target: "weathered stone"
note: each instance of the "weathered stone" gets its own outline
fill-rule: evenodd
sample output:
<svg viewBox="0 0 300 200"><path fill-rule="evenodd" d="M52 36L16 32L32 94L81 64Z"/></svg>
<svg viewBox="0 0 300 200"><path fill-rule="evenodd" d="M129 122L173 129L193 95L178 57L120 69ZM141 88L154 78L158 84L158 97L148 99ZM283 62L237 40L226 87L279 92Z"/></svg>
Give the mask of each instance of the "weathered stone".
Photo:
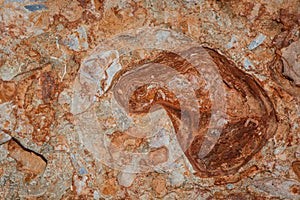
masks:
<svg viewBox="0 0 300 200"><path fill-rule="evenodd" d="M166 180L163 176L159 175L155 177L152 182L152 187L154 191L155 191L157 196L164 196L167 192L166 184Z"/></svg>
<svg viewBox="0 0 300 200"><path fill-rule="evenodd" d="M149 0L144 1L66 0L47 1L43 0L2 0L0 9L0 199L299 199L300 121L300 68L299 64L300 28L300 2L295 0L229 0L186 1L164 0L159 1Z"/></svg>
<svg viewBox="0 0 300 200"><path fill-rule="evenodd" d="M17 141L12 140L9 143L8 148L9 152L9 156L16 160L17 164L17 169L22 172L26 174L27 176L25 180L27 182L33 179L38 175L42 175L45 170L46 166L46 162L43 157L32 152L26 149L16 142Z"/></svg>
<svg viewBox="0 0 300 200"><path fill-rule="evenodd" d="M300 40L298 40L286 48L285 47L282 51L283 53L282 55L284 59L284 61L283 59L284 65L283 74L288 77L292 79L296 85L300 86Z"/></svg>
<svg viewBox="0 0 300 200"><path fill-rule="evenodd" d="M136 175L134 173L126 172L120 172L118 176L118 183L123 186L126 187L130 187L132 184L134 180Z"/></svg>

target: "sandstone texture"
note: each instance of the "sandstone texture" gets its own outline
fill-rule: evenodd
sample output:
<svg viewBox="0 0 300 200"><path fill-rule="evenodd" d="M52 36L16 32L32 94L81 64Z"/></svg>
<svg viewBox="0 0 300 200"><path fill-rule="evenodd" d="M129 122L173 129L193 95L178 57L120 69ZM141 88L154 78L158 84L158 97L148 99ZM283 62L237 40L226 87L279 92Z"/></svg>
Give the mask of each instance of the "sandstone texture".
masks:
<svg viewBox="0 0 300 200"><path fill-rule="evenodd" d="M198 0L161 0L127 0L58 0L54 1L38 0L0 0L0 199L165 199L300 199L300 0Z"/></svg>

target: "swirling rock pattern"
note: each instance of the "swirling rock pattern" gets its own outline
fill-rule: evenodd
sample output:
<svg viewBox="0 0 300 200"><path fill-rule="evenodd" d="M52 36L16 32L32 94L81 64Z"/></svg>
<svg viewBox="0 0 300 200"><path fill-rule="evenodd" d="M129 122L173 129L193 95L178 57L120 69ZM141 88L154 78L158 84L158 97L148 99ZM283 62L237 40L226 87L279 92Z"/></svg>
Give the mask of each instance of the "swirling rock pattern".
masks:
<svg viewBox="0 0 300 200"><path fill-rule="evenodd" d="M223 129L219 139L212 149L210 153L202 158L199 152L204 139L205 131L208 127L208 122L211 115L211 110L208 106L210 102L207 98L207 94L202 94L200 89L196 91L198 102L206 102L207 109L199 109L199 115L201 119L193 135L191 144L185 153L200 176L207 176L222 175L234 173L244 164L251 159L254 154L258 152L268 139L273 135L276 128L276 122L275 113L271 103L263 90L254 79L242 72L222 56L214 51L206 49L212 57L219 68L221 74L225 85L228 105L227 112L229 117L229 121ZM119 102L124 106L129 101L129 113L138 114L145 114L149 112L151 106L155 104L161 104L166 110L173 123L174 128L176 132L178 131L181 110L180 105L173 93L167 92L160 88L150 87L147 83L133 92L129 99L119 99L123 95L116 95ZM156 67L149 64L144 67L146 72L140 73L139 69L131 69L131 73L120 75L119 84L116 85L117 91L126 91L131 93L130 88L135 77L141 78L141 81L146 81L147 74L154 74L148 72L155 71L155 77L159 74L167 76L169 75ZM197 71L191 67L191 69L178 59L174 58L174 54L162 53L153 58L146 58L147 62L152 63L163 63L168 66L174 65L176 69L182 73L197 73ZM180 142L184 136L177 136ZM138 63L143 66L143 60ZM194 115L191 112L190 116ZM210 146L205 148L211 148Z"/></svg>
<svg viewBox="0 0 300 200"><path fill-rule="evenodd" d="M216 51L187 43L181 45L179 41L188 41L188 39L166 30L142 30L136 35L122 35L100 47L89 57L83 62L78 80L76 84L80 90L75 92L73 107L73 113L79 116L78 124L84 126L81 138L83 143L90 147L97 157L100 151L91 145L91 139L87 139L86 134L96 131L91 129L87 130L89 125L81 121L93 121L91 114L94 108L92 98L97 93L99 103L115 98L116 104L112 107L119 106L129 118L139 119L149 115L153 122L158 120L156 115L150 115L158 110L164 109L172 124L178 143L199 177L207 177L234 174L258 152L277 129L275 112L272 104L265 92L255 79L240 70L230 61ZM154 131L146 128L135 129L136 124L129 124L127 128L117 129L118 135L128 134L137 137L148 138L142 131ZM153 34L157 39L149 38L154 46L138 43L141 37L147 37ZM167 157L156 162L148 162L152 166L167 161L171 154L170 150L164 151ZM169 35L160 40L160 49L154 47L160 35ZM109 146L110 156L116 150L116 146ZM103 137L93 135L93 140ZM129 156L121 153L118 158ZM177 44L172 41L173 36L176 40ZM97 122L100 128L103 122ZM133 43L138 46L130 47ZM110 159L104 162L112 162Z"/></svg>
<svg viewBox="0 0 300 200"><path fill-rule="evenodd" d="M207 50L217 65L219 69L225 85L227 97L227 107L226 111L229 118L228 122L223 129L219 139L217 143L210 153L206 157L201 160L197 159L193 164L198 170L199 174L204 176L219 175L234 173L244 164L250 160L253 155L259 151L270 137L275 133L277 126L275 112L272 103L264 91L254 79L249 75L244 73L236 67L229 61L226 58L211 50ZM187 153L188 157L195 159L195 154L201 143L195 140L191 146L191 150Z"/></svg>

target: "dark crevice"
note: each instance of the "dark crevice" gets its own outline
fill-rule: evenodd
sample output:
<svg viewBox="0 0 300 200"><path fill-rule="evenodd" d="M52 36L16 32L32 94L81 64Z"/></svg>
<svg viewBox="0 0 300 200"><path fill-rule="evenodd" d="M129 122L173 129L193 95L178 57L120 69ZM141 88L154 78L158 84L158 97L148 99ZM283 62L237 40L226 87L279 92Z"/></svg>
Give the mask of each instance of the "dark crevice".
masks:
<svg viewBox="0 0 300 200"><path fill-rule="evenodd" d="M47 160L43 155L36 152L23 146L20 142L20 141L13 137L12 136L12 141L13 141L19 145L23 150L34 154L41 158L44 162L45 160L46 165L47 164Z"/></svg>
<svg viewBox="0 0 300 200"><path fill-rule="evenodd" d="M231 89L232 87L228 84L230 83L227 83L224 79L223 82L227 87Z"/></svg>

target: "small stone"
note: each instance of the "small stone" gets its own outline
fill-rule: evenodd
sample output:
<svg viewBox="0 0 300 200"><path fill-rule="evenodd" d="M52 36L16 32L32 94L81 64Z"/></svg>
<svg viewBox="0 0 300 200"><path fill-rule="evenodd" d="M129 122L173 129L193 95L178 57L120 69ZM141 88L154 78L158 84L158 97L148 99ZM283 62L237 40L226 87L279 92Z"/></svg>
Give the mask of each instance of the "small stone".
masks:
<svg viewBox="0 0 300 200"><path fill-rule="evenodd" d="M159 175L153 179L152 183L152 187L157 194L159 196L163 196L165 195L167 191L166 186L166 182L165 178L161 175Z"/></svg>
<svg viewBox="0 0 300 200"><path fill-rule="evenodd" d="M168 151L166 147L162 147L151 151L149 154L149 159L151 164L154 165L154 166L159 164L162 163L166 162L168 159Z"/></svg>
<svg viewBox="0 0 300 200"><path fill-rule="evenodd" d="M116 194L117 190L116 183L115 184L115 179L111 178L107 180L103 186L102 190L102 194L107 195L112 195Z"/></svg>
<svg viewBox="0 0 300 200"><path fill-rule="evenodd" d="M30 50L28 53L28 54L32 59L36 60L40 60L41 56L38 51L34 50Z"/></svg>
<svg viewBox="0 0 300 200"><path fill-rule="evenodd" d="M10 139L11 141L11 136L5 133L1 132L0 133L0 145L1 145L9 141Z"/></svg>
<svg viewBox="0 0 300 200"><path fill-rule="evenodd" d="M132 184L136 176L136 174L134 173L124 172L120 172L118 176L118 183L123 186L126 187L130 187Z"/></svg>
<svg viewBox="0 0 300 200"><path fill-rule="evenodd" d="M85 176L84 176L81 178L76 175L75 175L73 179L74 180L74 184L76 188L76 192L78 196L79 195L83 192L83 190L86 186L87 177Z"/></svg>
<svg viewBox="0 0 300 200"><path fill-rule="evenodd" d="M28 5L24 6L28 11L33 12L41 10L48 9L45 5L39 4L34 4L32 5Z"/></svg>
<svg viewBox="0 0 300 200"><path fill-rule="evenodd" d="M292 185L290 188L290 192L293 194L298 195L300 195L300 186L298 185Z"/></svg>
<svg viewBox="0 0 300 200"><path fill-rule="evenodd" d="M262 44L266 37L265 35L261 34L259 34L250 44L248 47L249 50L252 50L256 48L260 45Z"/></svg>
<svg viewBox="0 0 300 200"><path fill-rule="evenodd" d="M227 187L230 191L231 190L234 188L234 185L232 184L228 184Z"/></svg>
<svg viewBox="0 0 300 200"><path fill-rule="evenodd" d="M99 200L100 198L99 194L96 190L95 192L94 190L93 197L95 200Z"/></svg>
<svg viewBox="0 0 300 200"><path fill-rule="evenodd" d="M286 154L284 153L280 154L278 156L279 159L285 161L287 158Z"/></svg>

